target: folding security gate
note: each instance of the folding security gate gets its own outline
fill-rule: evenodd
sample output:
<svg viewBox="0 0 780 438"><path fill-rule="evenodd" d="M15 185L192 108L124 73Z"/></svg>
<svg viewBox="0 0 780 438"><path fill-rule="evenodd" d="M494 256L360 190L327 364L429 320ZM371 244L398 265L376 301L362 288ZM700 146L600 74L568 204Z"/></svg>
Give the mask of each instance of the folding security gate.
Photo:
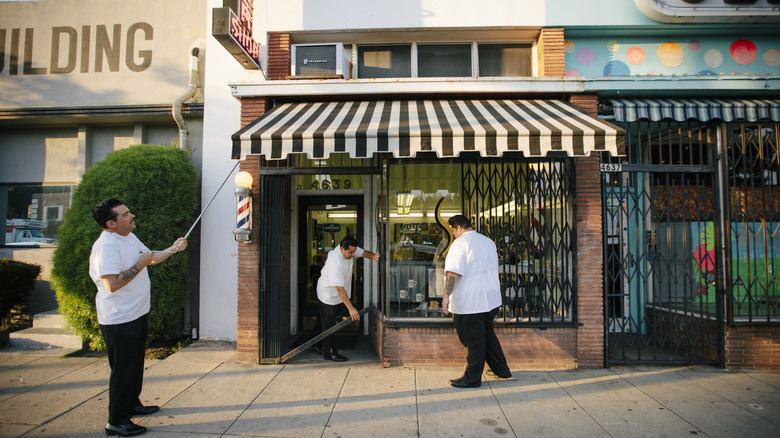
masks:
<svg viewBox="0 0 780 438"><path fill-rule="evenodd" d="M602 164L604 263L605 365L633 362L678 363L721 363L723 349L722 262L722 245L718 181L712 144L705 140L688 148L683 138L693 139L707 137L691 128L673 127L656 124L635 131L645 155L641 161L654 164ZM665 154L671 139L676 141L674 152L665 157L649 157L655 150ZM683 156L690 149L696 149L701 159L692 160Z"/></svg>

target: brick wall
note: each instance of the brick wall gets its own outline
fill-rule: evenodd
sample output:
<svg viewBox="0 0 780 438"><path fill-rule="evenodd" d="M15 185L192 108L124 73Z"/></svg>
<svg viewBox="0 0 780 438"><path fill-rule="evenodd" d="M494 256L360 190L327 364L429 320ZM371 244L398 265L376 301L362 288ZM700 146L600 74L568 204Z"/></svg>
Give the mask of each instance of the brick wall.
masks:
<svg viewBox="0 0 780 438"><path fill-rule="evenodd" d="M259 222L258 205L259 178L257 178L259 170L259 156L255 155L246 158L239 166L240 170L250 172L254 178L252 190L253 206L252 218L253 228L252 241L248 243L238 243L237 324L237 360L241 362L258 363L259 359L259 262L257 225Z"/></svg>
<svg viewBox="0 0 780 438"><path fill-rule="evenodd" d="M514 370L555 370L576 368L577 364L575 356L577 344L577 334L575 328L551 328L547 329L506 327L496 327L496 332L510 368ZM453 327L424 328L418 327L385 327L384 366L433 366L466 367L466 349L461 344Z"/></svg>
<svg viewBox="0 0 780 438"><path fill-rule="evenodd" d="M270 103L265 97L241 97L239 100L241 104L241 126L244 127L265 113Z"/></svg>
<svg viewBox="0 0 780 438"><path fill-rule="evenodd" d="M725 326L725 344L726 368L747 368L773 370L780 370L780 327L776 326Z"/></svg>
<svg viewBox="0 0 780 438"><path fill-rule="evenodd" d="M575 159L575 167L577 247L576 253L577 285L577 320L581 325L577 331L577 360L579 368L600 368L604 366L603 265L603 247L601 185L598 155L594 153L592 157L579 157ZM596 115L598 104L597 96L591 95L579 95L571 97L570 101L584 111Z"/></svg>
<svg viewBox="0 0 780 438"><path fill-rule="evenodd" d="M542 29L537 41L537 54L538 76L547 76L560 77L564 76L565 70L564 33L564 28L553 28L551 29Z"/></svg>
<svg viewBox="0 0 780 438"><path fill-rule="evenodd" d="M291 48L290 35L286 33L273 32L268 34L268 59L267 76L269 80L283 80L291 75Z"/></svg>

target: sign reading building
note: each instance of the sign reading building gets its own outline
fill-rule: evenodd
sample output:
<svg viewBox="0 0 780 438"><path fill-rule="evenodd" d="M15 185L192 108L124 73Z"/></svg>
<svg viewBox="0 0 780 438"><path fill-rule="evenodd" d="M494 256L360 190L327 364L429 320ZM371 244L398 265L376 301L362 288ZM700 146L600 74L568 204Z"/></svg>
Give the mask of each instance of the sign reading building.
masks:
<svg viewBox="0 0 780 438"><path fill-rule="evenodd" d="M213 8L213 19L212 34L233 57L246 69L260 69L260 44L256 42L252 34L253 26L253 0L223 0L223 8Z"/></svg>

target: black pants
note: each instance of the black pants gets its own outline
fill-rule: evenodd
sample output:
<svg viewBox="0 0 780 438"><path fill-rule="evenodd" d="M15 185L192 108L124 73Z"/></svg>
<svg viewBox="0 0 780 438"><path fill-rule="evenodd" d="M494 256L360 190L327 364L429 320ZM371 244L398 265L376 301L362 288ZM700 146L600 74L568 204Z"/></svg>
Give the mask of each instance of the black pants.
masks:
<svg viewBox="0 0 780 438"><path fill-rule="evenodd" d="M131 419L134 407L141 404L140 399L142 388L144 365L145 346L148 329L148 317L145 315L135 320L127 323L112 325L99 325L106 345L108 360L111 370L109 384L109 413L108 422L113 425L119 425L123 424Z"/></svg>
<svg viewBox="0 0 780 438"><path fill-rule="evenodd" d="M501 345L494 331L494 319L498 312L498 307L488 312L473 314L453 314L453 321L460 341L467 349L467 367L464 375L469 383L480 381L485 362L496 375L506 375L510 373Z"/></svg>
<svg viewBox="0 0 780 438"><path fill-rule="evenodd" d="M335 305L331 305L319 302L319 315L318 320L319 324L315 324L315 331L318 325L320 329L317 334L321 333L336 325L338 316L347 316L346 307L343 303ZM333 342L334 341L333 334L331 334L322 341L322 348L324 356L336 355L338 352Z"/></svg>

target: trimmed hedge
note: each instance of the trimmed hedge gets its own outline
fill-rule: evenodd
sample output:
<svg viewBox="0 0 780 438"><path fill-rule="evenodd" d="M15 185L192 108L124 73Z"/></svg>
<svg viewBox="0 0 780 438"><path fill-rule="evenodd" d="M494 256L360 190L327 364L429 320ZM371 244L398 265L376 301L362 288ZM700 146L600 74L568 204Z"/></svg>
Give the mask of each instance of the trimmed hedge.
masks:
<svg viewBox="0 0 780 438"><path fill-rule="evenodd" d="M41 266L34 264L30 264L6 258L0 258L0 326L7 324L10 311L16 306L24 303L34 288L36 280L41 272Z"/></svg>
<svg viewBox="0 0 780 438"><path fill-rule="evenodd" d="M98 325L95 304L96 287L89 275L89 258L93 244L102 231L91 216L94 206L105 199L116 198L122 201L136 217L136 229L132 232L151 250L168 248L177 238L184 236L191 225L197 211L197 171L189 160L186 151L166 146L139 145L110 153L104 160L87 170L76 189L71 206L66 212L64 221L59 231L59 244L53 256L52 283L55 289L60 310L75 333L87 340L92 350L101 350L105 346ZM148 267L151 281L151 309L149 315L150 338L165 335L179 323L188 295L187 255L186 251L172 256L160 265Z"/></svg>

